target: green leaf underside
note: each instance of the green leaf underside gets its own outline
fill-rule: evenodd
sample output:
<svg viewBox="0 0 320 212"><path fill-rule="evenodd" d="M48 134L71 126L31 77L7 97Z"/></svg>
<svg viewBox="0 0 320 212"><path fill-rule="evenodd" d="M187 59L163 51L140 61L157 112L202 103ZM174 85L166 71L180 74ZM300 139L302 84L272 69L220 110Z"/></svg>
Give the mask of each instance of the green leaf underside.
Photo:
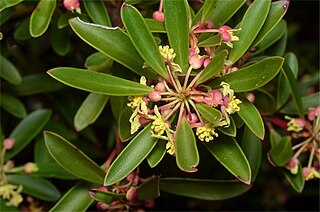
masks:
<svg viewBox="0 0 320 212"><path fill-rule="evenodd" d="M276 76L280 70L282 66L284 59L281 57L276 56L274 57L270 57L256 63L247 67L243 68L231 73L217 79L212 83L210 85L215 88L215 87L219 87L220 83L223 82L230 84L230 87L236 92L245 92L249 91L254 90L266 84Z"/></svg>
<svg viewBox="0 0 320 212"><path fill-rule="evenodd" d="M148 156L147 159L147 161L150 167L153 168L159 164L165 155L166 151L166 141L160 140L157 143L157 144Z"/></svg>
<svg viewBox="0 0 320 212"><path fill-rule="evenodd" d="M21 75L17 69L11 62L1 55L0 56L0 61L1 59L0 68L0 77L4 79L10 83L14 84L15 85L20 84L22 81Z"/></svg>
<svg viewBox="0 0 320 212"><path fill-rule="evenodd" d="M303 175L301 164L299 164L298 169L298 173L294 175L289 172L288 170L284 171L284 174L286 178L289 182L293 188L293 189L299 193L301 193L303 190L305 183L305 179Z"/></svg>
<svg viewBox="0 0 320 212"><path fill-rule="evenodd" d="M46 131L44 135L45 142L49 152L56 162L66 170L72 174L84 180L95 183L102 184L105 173L99 166L76 147L60 136L54 133Z"/></svg>
<svg viewBox="0 0 320 212"><path fill-rule="evenodd" d="M3 93L1 93L0 104L2 108L8 112L16 117L21 118L25 117L27 114L26 108L25 107L21 101L13 96Z"/></svg>
<svg viewBox="0 0 320 212"><path fill-rule="evenodd" d="M205 120L206 120L210 123L215 123L221 120L222 116L222 113L218 110L214 108L213 107L206 104L204 104L198 103L200 104L196 104L196 107L199 112Z"/></svg>
<svg viewBox="0 0 320 212"><path fill-rule="evenodd" d="M140 55L151 68L160 75L167 79L168 74L164 64L158 48L154 39L151 33L142 16L138 10L131 5L123 4L121 11L121 18L123 22L129 36L133 44Z"/></svg>
<svg viewBox="0 0 320 212"><path fill-rule="evenodd" d="M171 48L173 48L176 54L175 61L181 68L185 74L188 68L189 48L189 16L188 12L189 6L186 0L175 1L169 0L164 0L163 4L165 23L165 27L167 31L167 34Z"/></svg>
<svg viewBox="0 0 320 212"><path fill-rule="evenodd" d="M115 96L143 95L145 95L153 91L153 88L134 82L103 73L89 71L84 69L71 68L65 67L61 67L59 68L55 68L48 71L48 74L59 81L69 86L94 93Z"/></svg>
<svg viewBox="0 0 320 212"><path fill-rule="evenodd" d="M264 139L265 131L264 124L261 116L259 112L255 106L245 98L243 98L239 97L239 98L242 102L243 103L239 104L240 109L237 113L241 118L244 122L254 134L262 140Z"/></svg>
<svg viewBox="0 0 320 212"><path fill-rule="evenodd" d="M142 76L145 76L152 79L156 77L155 73L143 68L144 61L139 54L132 43L129 37L121 29L117 28L107 28L103 26L99 25L95 25L81 21L79 18L74 18L68 21L73 31L84 41L94 48L101 52L105 54L114 60L128 68L132 71Z"/></svg>
<svg viewBox="0 0 320 212"><path fill-rule="evenodd" d="M16 185L22 185L23 187L22 193L32 196L45 201L57 201L60 197L60 193L58 189L49 181L38 177L26 175L21 175L9 174L11 175L7 175L8 183Z"/></svg>
<svg viewBox="0 0 320 212"><path fill-rule="evenodd" d="M141 162L145 159L152 150L156 144L158 139L151 136L151 124L150 124L142 130L123 150L114 161L111 165L105 177L104 185L108 186L113 184L123 179L136 168L138 167Z"/></svg>
<svg viewBox="0 0 320 212"><path fill-rule="evenodd" d="M147 180L137 187L137 191L138 199L141 200L154 199L160 196L159 183L160 177L158 176L154 176L147 179Z"/></svg>
<svg viewBox="0 0 320 212"><path fill-rule="evenodd" d="M288 163L292 156L293 152L291 142L291 137L287 136L283 137L282 138L278 144L276 146L272 147L269 153L270 158L274 164L278 166L282 166Z"/></svg>
<svg viewBox="0 0 320 212"><path fill-rule="evenodd" d="M232 174L238 179L244 183L249 185L251 182L251 171L249 163L245 155L234 138L227 136L223 134L219 134L219 137L214 140L210 142L202 142L205 146L214 157Z"/></svg>
<svg viewBox="0 0 320 212"><path fill-rule="evenodd" d="M45 125L49 119L51 115L51 110L45 109L40 109L31 113L22 120L15 128L8 137L15 139L15 144L13 149L5 153L5 160L7 160L15 156L16 155L26 147L32 140L42 129Z"/></svg>
<svg viewBox="0 0 320 212"><path fill-rule="evenodd" d="M222 200L234 197L244 193L250 188L249 186L239 182L240 181L229 181L207 180L203 180L187 178L160 178L160 189L163 191L178 195L199 199L206 200Z"/></svg>
<svg viewBox="0 0 320 212"><path fill-rule="evenodd" d="M93 1L89 0L85 0L83 1L86 11L91 19L92 19L94 23L103 25L107 26L111 26L111 21L106 7L105 6L104 2L101 0L95 0Z"/></svg>
<svg viewBox="0 0 320 212"><path fill-rule="evenodd" d="M0 3L0 12L7 8L11 7L17 4L18 4L24 0L2 0Z"/></svg>
<svg viewBox="0 0 320 212"><path fill-rule="evenodd" d="M195 168L199 163L199 155L196 143L196 139L191 127L188 122L186 118L183 118L180 123L180 124L177 129L176 138L175 148L176 160L178 167L182 170L186 172L195 172L198 170Z"/></svg>

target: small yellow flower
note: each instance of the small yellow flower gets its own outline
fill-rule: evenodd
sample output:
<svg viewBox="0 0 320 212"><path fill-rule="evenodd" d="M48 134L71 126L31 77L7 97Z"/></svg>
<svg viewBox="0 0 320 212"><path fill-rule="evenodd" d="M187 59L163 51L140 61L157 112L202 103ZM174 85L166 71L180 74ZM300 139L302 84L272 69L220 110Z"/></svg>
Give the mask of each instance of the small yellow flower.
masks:
<svg viewBox="0 0 320 212"><path fill-rule="evenodd" d="M18 193L14 193L7 204L5 205L10 206L18 207L19 205L23 200L22 196Z"/></svg>
<svg viewBox="0 0 320 212"><path fill-rule="evenodd" d="M214 137L212 136L218 137L218 135L215 131L215 128L211 125L206 125L202 127L198 127L196 130L196 134L201 141L205 141L208 142L214 139Z"/></svg>
<svg viewBox="0 0 320 212"><path fill-rule="evenodd" d="M285 119L290 120L287 124L288 128L286 129L289 131L300 132L304 127L306 122L304 122L306 121L300 118L292 118L288 116L285 116Z"/></svg>
<svg viewBox="0 0 320 212"><path fill-rule="evenodd" d="M140 105L143 100L143 96L130 96L129 95L128 100L131 102L127 103L127 106L131 108L131 109L135 109L136 108Z"/></svg>
<svg viewBox="0 0 320 212"><path fill-rule="evenodd" d="M170 140L169 140L166 145L167 153L171 154L169 155L174 155L175 153L175 148L174 143Z"/></svg>
<svg viewBox="0 0 320 212"><path fill-rule="evenodd" d="M151 125L152 132L155 136L159 136L163 135L166 129L166 125L165 121L161 118L157 118L157 119L153 121L152 126Z"/></svg>
<svg viewBox="0 0 320 212"><path fill-rule="evenodd" d="M234 94L234 90L230 88L230 85L229 84L225 82L221 82L220 85L220 86L224 87L222 89L223 96L225 96L229 95L231 98Z"/></svg>
<svg viewBox="0 0 320 212"><path fill-rule="evenodd" d="M22 186L21 185L19 186L8 184L0 186L0 197L3 197L1 198L6 199L10 201L6 203L7 206L11 206L18 207L18 206L23 200L22 196L20 194L22 190Z"/></svg>
<svg viewBox="0 0 320 212"><path fill-rule="evenodd" d="M227 113L232 114L238 111L240 111L240 107L238 105L242 103L242 101L238 99L235 98L235 96L233 96L232 99L229 100L228 107L226 110Z"/></svg>
<svg viewBox="0 0 320 212"><path fill-rule="evenodd" d="M166 46L159 46L159 49L161 56L170 62L174 62L173 61L176 55L174 52L174 49L170 48L167 44Z"/></svg>

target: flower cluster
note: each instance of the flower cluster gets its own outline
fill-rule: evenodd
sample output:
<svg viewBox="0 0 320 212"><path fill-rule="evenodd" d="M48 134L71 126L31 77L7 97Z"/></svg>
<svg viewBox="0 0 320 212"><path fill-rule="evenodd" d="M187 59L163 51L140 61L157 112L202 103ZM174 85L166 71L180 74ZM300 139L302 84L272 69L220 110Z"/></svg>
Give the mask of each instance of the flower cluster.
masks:
<svg viewBox="0 0 320 212"><path fill-rule="evenodd" d="M22 195L21 197L22 186L18 186L9 184L4 184L6 185L0 185L0 194L1 198L2 198L9 201L5 204L8 206L11 206L18 207L19 205L23 200Z"/></svg>

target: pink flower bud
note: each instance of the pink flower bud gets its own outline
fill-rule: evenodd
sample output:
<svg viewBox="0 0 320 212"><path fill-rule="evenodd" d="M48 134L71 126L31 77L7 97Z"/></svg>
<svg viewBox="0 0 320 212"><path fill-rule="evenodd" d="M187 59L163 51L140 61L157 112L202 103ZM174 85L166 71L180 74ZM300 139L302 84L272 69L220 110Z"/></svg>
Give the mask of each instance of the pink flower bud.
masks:
<svg viewBox="0 0 320 212"><path fill-rule="evenodd" d="M35 163L29 162L25 164L24 167L24 172L30 174L31 174L38 171L39 169Z"/></svg>
<svg viewBox="0 0 320 212"><path fill-rule="evenodd" d="M288 162L287 166L292 169L293 168L295 168L298 164L299 161L296 159L292 159Z"/></svg>
<svg viewBox="0 0 320 212"><path fill-rule="evenodd" d="M211 55L211 48L208 46L206 46L205 49L205 51L207 55Z"/></svg>
<svg viewBox="0 0 320 212"><path fill-rule="evenodd" d="M252 103L254 103L255 99L255 95L251 92L247 93L247 94L246 98Z"/></svg>
<svg viewBox="0 0 320 212"><path fill-rule="evenodd" d="M232 40L232 36L231 36L230 32L227 31L232 29L232 28L226 25L223 25L225 26L221 26L219 29L219 32L222 36L223 41L226 41L227 42Z"/></svg>
<svg viewBox="0 0 320 212"><path fill-rule="evenodd" d="M303 175L306 179L309 178L312 170L311 171L311 167L304 167L302 171L303 173Z"/></svg>
<svg viewBox="0 0 320 212"><path fill-rule="evenodd" d="M117 200L110 203L111 208L112 207L117 206L119 203L119 201Z"/></svg>
<svg viewBox="0 0 320 212"><path fill-rule="evenodd" d="M80 5L78 0L64 0L63 3L64 7L69 11L73 12L73 11L78 9L79 7L80 9Z"/></svg>
<svg viewBox="0 0 320 212"><path fill-rule="evenodd" d="M135 172L131 172L126 178L127 180L131 182L135 179L136 173Z"/></svg>
<svg viewBox="0 0 320 212"><path fill-rule="evenodd" d="M308 120L313 121L315 118L315 109L313 108L309 110L307 115L308 119Z"/></svg>
<svg viewBox="0 0 320 212"><path fill-rule="evenodd" d="M104 211L108 209L109 207L109 205L103 202L97 202L96 206L99 211Z"/></svg>
<svg viewBox="0 0 320 212"><path fill-rule="evenodd" d="M160 101L161 100L161 96L159 91L152 91L154 92L150 92L148 96L151 101L156 102Z"/></svg>
<svg viewBox="0 0 320 212"><path fill-rule="evenodd" d="M204 24L200 21L197 22L198 28L196 29L200 30L204 30L205 29Z"/></svg>
<svg viewBox="0 0 320 212"><path fill-rule="evenodd" d="M152 16L154 20L161 21L159 22L164 22L164 16L163 12L157 11L155 11Z"/></svg>
<svg viewBox="0 0 320 212"><path fill-rule="evenodd" d="M204 23L206 23L206 28L209 29L213 29L214 27L214 22L212 20L208 20Z"/></svg>
<svg viewBox="0 0 320 212"><path fill-rule="evenodd" d="M138 199L138 197L137 192L135 187L131 187L127 192L126 194L126 198L130 201L134 201Z"/></svg>
<svg viewBox="0 0 320 212"><path fill-rule="evenodd" d="M206 60L205 58L203 63L204 67L207 67L210 62L211 62L210 58L206 58Z"/></svg>
<svg viewBox="0 0 320 212"><path fill-rule="evenodd" d="M161 92L165 92L166 90L165 86L163 82L160 82L156 84L155 89L157 91Z"/></svg>
<svg viewBox="0 0 320 212"><path fill-rule="evenodd" d="M11 150L14 146L15 140L12 138L6 138L5 140L4 138L3 145L6 150Z"/></svg>
<svg viewBox="0 0 320 212"><path fill-rule="evenodd" d="M306 124L306 121L303 119L299 118L295 118L295 121L298 126L302 128L304 128Z"/></svg>
<svg viewBox="0 0 320 212"><path fill-rule="evenodd" d="M187 115L187 119L190 124L194 124L198 121L198 117L195 113L191 113Z"/></svg>
<svg viewBox="0 0 320 212"><path fill-rule="evenodd" d="M98 190L104 192L108 191L108 188L105 186L101 186L103 187L99 187Z"/></svg>
<svg viewBox="0 0 320 212"><path fill-rule="evenodd" d="M139 120L140 124L144 126L149 123L151 122L151 120L146 118L147 117L141 116L140 115Z"/></svg>
<svg viewBox="0 0 320 212"><path fill-rule="evenodd" d="M191 55L193 56L189 57L189 63L192 67L194 69L199 69L203 64L204 59L199 56L200 55L194 54L196 55Z"/></svg>

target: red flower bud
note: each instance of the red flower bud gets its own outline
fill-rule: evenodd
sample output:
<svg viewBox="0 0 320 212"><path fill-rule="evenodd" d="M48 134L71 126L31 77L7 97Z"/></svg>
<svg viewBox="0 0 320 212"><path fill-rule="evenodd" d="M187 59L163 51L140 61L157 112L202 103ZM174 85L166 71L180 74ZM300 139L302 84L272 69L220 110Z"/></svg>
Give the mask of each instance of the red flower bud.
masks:
<svg viewBox="0 0 320 212"><path fill-rule="evenodd" d="M131 187L127 192L126 194L126 198L130 201L134 201L138 199L138 197L137 192L135 187Z"/></svg>
<svg viewBox="0 0 320 212"><path fill-rule="evenodd" d="M11 150L14 146L15 140L12 138L6 138L5 140L4 138L3 145L6 150Z"/></svg>
<svg viewBox="0 0 320 212"><path fill-rule="evenodd" d="M160 101L161 100L161 96L159 91L154 91L150 93L149 94L148 96L151 101L156 102Z"/></svg>
<svg viewBox="0 0 320 212"><path fill-rule="evenodd" d="M152 16L154 20L161 21L159 22L164 22L164 14L163 13L159 11L155 11Z"/></svg>

